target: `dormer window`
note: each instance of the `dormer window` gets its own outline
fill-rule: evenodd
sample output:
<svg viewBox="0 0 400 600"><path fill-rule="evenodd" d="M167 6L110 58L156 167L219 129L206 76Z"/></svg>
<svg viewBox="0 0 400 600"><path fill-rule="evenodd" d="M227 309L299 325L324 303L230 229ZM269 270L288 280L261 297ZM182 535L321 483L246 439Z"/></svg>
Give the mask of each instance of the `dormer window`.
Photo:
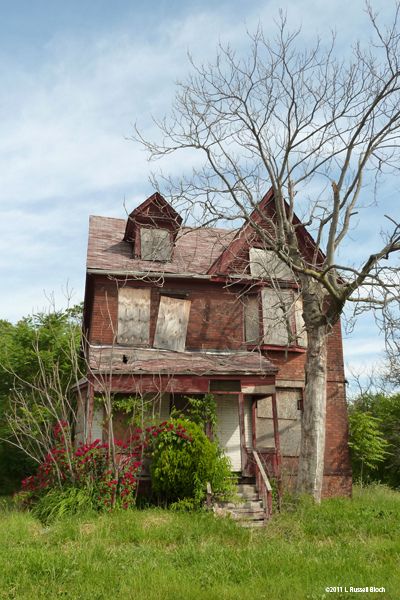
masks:
<svg viewBox="0 0 400 600"><path fill-rule="evenodd" d="M147 261L152 261L167 262L172 260L172 255L174 243L182 223L182 218L166 201L157 191L131 213L128 218L123 240L131 244L132 250L132 258Z"/></svg>
<svg viewBox="0 0 400 600"><path fill-rule="evenodd" d="M170 231L166 229L143 227L140 228L140 252L142 260L155 261L170 261L172 253L172 236Z"/></svg>

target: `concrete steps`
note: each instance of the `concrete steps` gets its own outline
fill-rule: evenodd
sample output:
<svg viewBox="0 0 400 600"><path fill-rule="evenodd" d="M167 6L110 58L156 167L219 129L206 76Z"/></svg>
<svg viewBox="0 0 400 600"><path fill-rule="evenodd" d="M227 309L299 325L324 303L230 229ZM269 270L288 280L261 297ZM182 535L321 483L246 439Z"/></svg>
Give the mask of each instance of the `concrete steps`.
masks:
<svg viewBox="0 0 400 600"><path fill-rule="evenodd" d="M245 527L260 527L264 525L265 521L265 514L262 500L260 500L256 487L253 483L238 483L237 500L229 502L218 502L214 504L213 509L214 513L219 516L229 516L241 525Z"/></svg>

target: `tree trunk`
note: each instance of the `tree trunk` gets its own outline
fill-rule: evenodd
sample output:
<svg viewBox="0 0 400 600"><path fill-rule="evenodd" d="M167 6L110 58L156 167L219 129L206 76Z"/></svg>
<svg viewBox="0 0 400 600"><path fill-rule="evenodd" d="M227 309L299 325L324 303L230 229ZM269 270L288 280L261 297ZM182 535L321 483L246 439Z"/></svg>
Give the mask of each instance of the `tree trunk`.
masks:
<svg viewBox="0 0 400 600"><path fill-rule="evenodd" d="M308 345L306 360L306 379L304 403L302 419L302 430L297 485L297 492L312 495L316 502L320 502L322 489L324 465L325 441L326 399L327 339L326 324L307 327Z"/></svg>

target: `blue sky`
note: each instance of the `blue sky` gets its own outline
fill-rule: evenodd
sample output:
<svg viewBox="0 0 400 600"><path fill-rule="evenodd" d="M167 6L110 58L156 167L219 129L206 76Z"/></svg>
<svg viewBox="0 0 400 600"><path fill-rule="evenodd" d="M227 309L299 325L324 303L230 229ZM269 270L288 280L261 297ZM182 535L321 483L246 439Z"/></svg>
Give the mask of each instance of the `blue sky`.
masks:
<svg viewBox="0 0 400 600"><path fill-rule="evenodd" d="M133 123L137 120L148 134L152 132L151 114L162 116L172 101L175 81L188 74L187 50L199 60L213 59L218 41L229 42L239 48L245 45L245 29L253 30L260 19L267 31L280 6L285 8L292 23L303 24L304 36L312 36L318 30L323 37L333 26L338 32L339 44L345 45L365 32L366 21L361 0L329 2L302 0L281 3L274 0L220 1L154 1L150 2L90 0L37 0L8 2L0 0L0 125L0 265L2 285L0 318L14 320L48 305L47 297L54 293L58 307L64 304L63 289L73 290L73 301L79 302L83 296L88 216L94 214L121 217L125 215L124 204L130 210L153 192L148 182L149 167L143 150L130 139ZM363 319L346 344L346 359L357 369L376 361L383 344L369 319ZM354 251L362 254L366 239L370 247L376 227L373 219L360 224L360 232L354 232ZM164 168L174 172L185 169L185 162L170 161ZM391 3L381 0L373 5L385 14ZM389 210L396 199L393 190L389 190L386 201Z"/></svg>

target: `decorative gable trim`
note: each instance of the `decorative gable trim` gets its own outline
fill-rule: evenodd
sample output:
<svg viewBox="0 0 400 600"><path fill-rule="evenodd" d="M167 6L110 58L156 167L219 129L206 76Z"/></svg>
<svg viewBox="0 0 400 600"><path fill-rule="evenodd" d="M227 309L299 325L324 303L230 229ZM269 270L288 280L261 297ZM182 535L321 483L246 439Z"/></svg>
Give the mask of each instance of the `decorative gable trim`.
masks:
<svg viewBox="0 0 400 600"><path fill-rule="evenodd" d="M123 240L132 242L134 241L138 225L146 225L150 227L163 228L169 229L177 233L181 226L182 222L182 218L164 198L160 193L156 192L140 205L129 214Z"/></svg>

